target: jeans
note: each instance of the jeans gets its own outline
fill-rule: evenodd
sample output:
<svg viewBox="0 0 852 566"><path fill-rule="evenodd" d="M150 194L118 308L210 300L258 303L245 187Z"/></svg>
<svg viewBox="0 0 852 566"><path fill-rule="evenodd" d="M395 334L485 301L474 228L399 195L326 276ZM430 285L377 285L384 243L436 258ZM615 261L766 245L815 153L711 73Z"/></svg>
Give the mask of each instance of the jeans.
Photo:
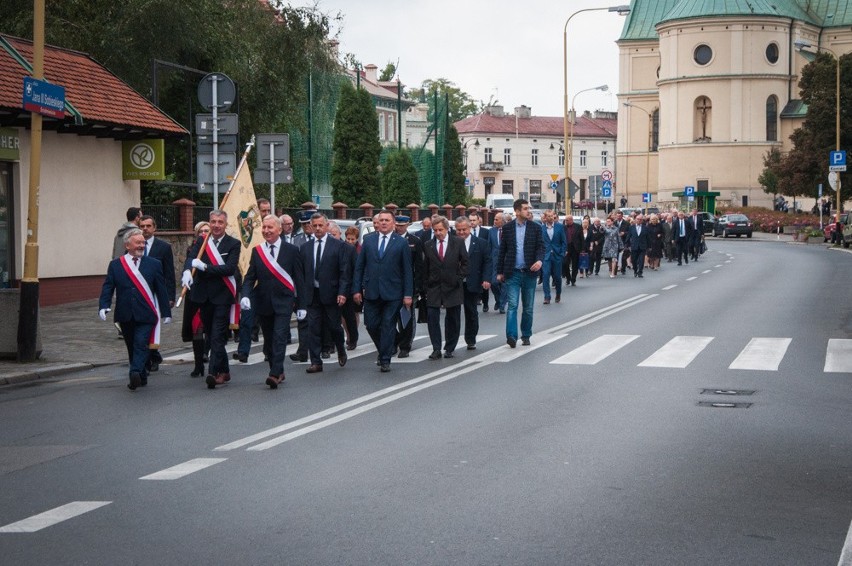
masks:
<svg viewBox="0 0 852 566"><path fill-rule="evenodd" d="M544 298L549 301L551 297L551 276L556 289L556 293L557 297L561 296L562 286L562 258L551 253L551 257L543 262L542 271Z"/></svg>
<svg viewBox="0 0 852 566"><path fill-rule="evenodd" d="M521 332L521 337L526 338L532 336L533 312L535 290L537 283L538 274L533 272L523 272L516 269L512 276L503 283L506 290L508 307L506 322L506 337L518 339L518 325L517 314L519 299L522 303Z"/></svg>

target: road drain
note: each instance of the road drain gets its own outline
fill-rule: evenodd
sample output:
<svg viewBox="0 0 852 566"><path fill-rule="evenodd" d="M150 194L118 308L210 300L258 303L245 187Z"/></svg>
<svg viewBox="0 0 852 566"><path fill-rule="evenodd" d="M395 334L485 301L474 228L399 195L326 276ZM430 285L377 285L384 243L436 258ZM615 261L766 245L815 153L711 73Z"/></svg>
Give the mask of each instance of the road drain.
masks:
<svg viewBox="0 0 852 566"><path fill-rule="evenodd" d="M749 408L753 403L742 403L720 402L699 402L698 405L703 407L718 408L732 409L745 408Z"/></svg>
<svg viewBox="0 0 852 566"><path fill-rule="evenodd" d="M726 389L719 388L715 389L702 389L701 394L719 395L734 396L749 396L754 394L757 390L742 390Z"/></svg>

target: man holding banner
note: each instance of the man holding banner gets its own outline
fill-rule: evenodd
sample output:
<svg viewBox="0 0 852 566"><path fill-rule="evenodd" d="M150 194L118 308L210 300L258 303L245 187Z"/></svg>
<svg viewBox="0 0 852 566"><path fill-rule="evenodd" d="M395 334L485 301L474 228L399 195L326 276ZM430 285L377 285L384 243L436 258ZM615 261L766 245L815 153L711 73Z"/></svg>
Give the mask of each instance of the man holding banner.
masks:
<svg viewBox="0 0 852 566"><path fill-rule="evenodd" d="M99 302L99 318L105 322L110 309L114 292L116 297L115 320L120 326L129 355L129 389L134 390L147 384L146 364L149 358L150 348L159 346L160 322L167 324L171 322L170 298L167 294L161 262L144 255L145 239L140 229L135 228L126 232L123 237L126 253L110 262Z"/></svg>
<svg viewBox="0 0 852 566"><path fill-rule="evenodd" d="M183 286L190 288L189 299L198 305L206 335L210 337L210 352L208 374L206 382L209 389L214 389L216 385L222 385L230 380L229 364L225 346L228 338L229 324L238 324L238 312L236 303L237 291L237 283L235 277L239 266L241 247L241 242L225 233L228 222L228 214L222 210L212 210L209 216L210 232L207 238L198 238L188 252L182 279ZM192 269L196 270L193 278Z"/></svg>

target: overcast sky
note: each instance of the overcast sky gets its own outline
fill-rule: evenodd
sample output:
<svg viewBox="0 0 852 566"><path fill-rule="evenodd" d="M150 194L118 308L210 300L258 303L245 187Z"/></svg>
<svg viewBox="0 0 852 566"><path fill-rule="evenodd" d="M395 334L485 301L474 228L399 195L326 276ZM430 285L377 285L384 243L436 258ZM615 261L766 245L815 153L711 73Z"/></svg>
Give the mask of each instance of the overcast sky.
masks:
<svg viewBox="0 0 852 566"><path fill-rule="evenodd" d="M351 52L365 65L372 63L383 69L388 61L399 61L399 77L407 87L418 87L424 79L447 78L478 101L487 101L493 96L509 111L522 104L530 107L536 116L561 116L563 105L563 26L572 13L585 8L627 4L629 0L607 2L599 0L567 0L562 2L537 0L422 0L416 3L385 0L318 0L317 5L322 12L343 15L339 36L341 53ZM618 50L615 42L621 33L625 17L603 11L577 14L568 26L568 82L569 102L579 90L606 84L610 89L608 93L594 91L581 94L575 101L576 110L617 110L618 72ZM291 5L310 5L296 0Z"/></svg>

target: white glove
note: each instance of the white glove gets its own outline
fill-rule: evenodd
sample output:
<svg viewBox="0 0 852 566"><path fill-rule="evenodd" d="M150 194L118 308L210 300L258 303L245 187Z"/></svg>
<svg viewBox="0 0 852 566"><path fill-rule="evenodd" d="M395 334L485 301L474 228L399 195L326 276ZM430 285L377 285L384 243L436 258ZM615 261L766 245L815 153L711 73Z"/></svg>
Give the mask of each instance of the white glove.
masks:
<svg viewBox="0 0 852 566"><path fill-rule="evenodd" d="M192 267L197 269L201 271L205 271L207 266L204 262L199 259L196 258L192 260L191 265Z"/></svg>
<svg viewBox="0 0 852 566"><path fill-rule="evenodd" d="M183 287L190 288L193 282L193 278L192 278L190 270L185 270L183 273L181 281Z"/></svg>
<svg viewBox="0 0 852 566"><path fill-rule="evenodd" d="M104 309L100 309L98 313L99 317L102 321L106 321L107 314L112 310L108 308Z"/></svg>
<svg viewBox="0 0 852 566"><path fill-rule="evenodd" d="M172 318L170 317L166 317L162 319L162 323L165 324L169 324L172 322Z"/></svg>
<svg viewBox="0 0 852 566"><path fill-rule="evenodd" d="M240 301L240 308L243 310L247 310L245 311L251 310L251 302L249 298L250 297L242 297Z"/></svg>
<svg viewBox="0 0 852 566"><path fill-rule="evenodd" d="M307 315L307 311L303 309L300 309L296 311L296 320L301 321L305 319Z"/></svg>

